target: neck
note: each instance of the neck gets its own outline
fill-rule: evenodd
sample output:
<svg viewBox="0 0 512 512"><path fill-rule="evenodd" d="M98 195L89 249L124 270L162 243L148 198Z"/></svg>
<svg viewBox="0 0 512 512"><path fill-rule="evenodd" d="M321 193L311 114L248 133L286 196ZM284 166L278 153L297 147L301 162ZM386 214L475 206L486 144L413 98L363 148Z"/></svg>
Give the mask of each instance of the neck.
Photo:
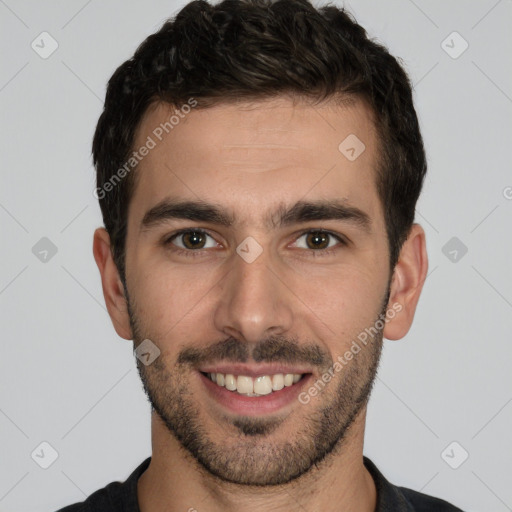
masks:
<svg viewBox="0 0 512 512"><path fill-rule="evenodd" d="M342 443L322 461L305 474L286 485L264 487L240 485L225 482L210 474L190 455L168 431L156 413L152 414L152 461L138 481L138 499L141 512L176 512L180 511L217 512L259 512L264 509L279 512L297 509L297 503L302 510L320 510L327 512L349 510L355 512L375 512L377 498L374 480L363 464L364 427L366 414L366 407L361 410Z"/></svg>

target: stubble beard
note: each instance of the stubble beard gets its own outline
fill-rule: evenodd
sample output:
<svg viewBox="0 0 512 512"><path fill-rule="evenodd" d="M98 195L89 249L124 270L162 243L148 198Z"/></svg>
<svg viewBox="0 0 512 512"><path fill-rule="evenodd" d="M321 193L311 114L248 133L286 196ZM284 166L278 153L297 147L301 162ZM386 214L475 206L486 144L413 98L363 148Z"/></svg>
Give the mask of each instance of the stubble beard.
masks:
<svg viewBox="0 0 512 512"><path fill-rule="evenodd" d="M370 342L359 351L350 362L340 370L322 392L307 404L297 404L293 411L300 413L300 421L294 413L291 420L277 415L270 418L260 418L241 416L236 418L225 416L226 426L222 426L221 439L214 439L204 421L204 417L188 385L192 371L189 365L175 363L171 370L160 356L148 367L137 359L137 365L144 389L152 408L170 433L204 470L225 482L255 486L273 486L285 484L302 476L323 461L328 455L341 449L356 418L368 401L376 378L381 356L383 335L381 328ZM134 311L134 303L129 300L126 293L135 349L146 337L141 332L139 320ZM299 425L286 441L276 441L280 426L290 429L290 425ZM386 312L389 289L378 319L382 319ZM159 341L152 340L158 347Z"/></svg>

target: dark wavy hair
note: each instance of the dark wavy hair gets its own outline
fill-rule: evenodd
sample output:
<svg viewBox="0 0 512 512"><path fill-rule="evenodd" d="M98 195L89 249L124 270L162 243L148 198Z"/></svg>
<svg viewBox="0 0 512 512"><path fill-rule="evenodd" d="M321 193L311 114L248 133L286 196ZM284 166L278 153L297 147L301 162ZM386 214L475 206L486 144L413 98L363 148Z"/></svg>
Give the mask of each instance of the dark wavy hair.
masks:
<svg viewBox="0 0 512 512"><path fill-rule="evenodd" d="M162 101L178 107L185 104L193 97L198 109L233 101L262 100L284 95L318 102L338 98L363 98L373 111L379 142L379 154L377 158L376 186L383 208L389 246L389 264L392 273L414 220L415 207L426 172L426 157L413 101L410 81L403 68L384 46L368 38L366 32L344 9L328 4L317 9L307 0L225 0L213 6L204 0L193 0L139 46L132 57L117 68L108 83L104 108L97 124L92 146L93 161L97 172L97 191L105 227L110 237L113 257L125 286L125 249L128 209L136 182L136 172L119 173L120 168L130 159L138 126L149 105L156 101ZM116 173L127 177L113 183Z"/></svg>

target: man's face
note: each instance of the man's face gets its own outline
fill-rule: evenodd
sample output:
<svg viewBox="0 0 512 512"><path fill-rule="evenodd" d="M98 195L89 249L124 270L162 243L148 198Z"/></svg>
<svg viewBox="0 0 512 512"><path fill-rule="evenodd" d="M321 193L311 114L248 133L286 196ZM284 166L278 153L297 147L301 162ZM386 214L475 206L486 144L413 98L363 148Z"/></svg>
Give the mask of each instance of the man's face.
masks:
<svg viewBox="0 0 512 512"><path fill-rule="evenodd" d="M309 390L350 347L365 328L372 328L387 306L389 287L389 251L381 204L376 191L377 141L369 110L360 101L344 107L295 105L283 98L249 105L223 105L189 112L160 142L153 133L173 112L161 105L149 109L141 124L135 145L137 149L151 137L157 143L136 169L139 178L129 208L126 248L126 277L130 316L135 345L148 338L160 349L160 355L150 366L137 362L149 401L169 431L209 472L227 481L246 484L282 484L304 473L342 443L358 414L363 413L378 365L382 342L382 330L347 363L308 403L298 397ZM283 217L297 203L335 202L346 208L345 215L333 216L331 210L296 208ZM176 218L163 201L203 203L203 209L188 207L185 218ZM217 207L231 224L211 215L205 216L205 205ZM279 388L290 381L289 373L304 375L298 382L270 392L269 385ZM362 146L353 148L355 135L366 147L356 159L352 158ZM213 383L210 373L222 374ZM190 230L175 237L177 230ZM348 137L349 145L338 146Z"/></svg>

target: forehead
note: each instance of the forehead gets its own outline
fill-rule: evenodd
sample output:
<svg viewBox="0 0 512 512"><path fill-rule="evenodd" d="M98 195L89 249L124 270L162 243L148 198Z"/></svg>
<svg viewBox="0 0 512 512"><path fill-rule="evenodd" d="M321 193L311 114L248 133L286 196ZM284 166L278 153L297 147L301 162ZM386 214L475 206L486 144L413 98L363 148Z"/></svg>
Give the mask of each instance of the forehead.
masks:
<svg viewBox="0 0 512 512"><path fill-rule="evenodd" d="M276 207L308 199L341 199L365 209L371 217L377 216L380 209L375 184L377 157L377 140L371 110L362 101L356 100L342 104L326 103L314 106L303 103L294 103L286 98L236 104L221 104L203 109L188 109L176 112L176 108L162 103L152 105L141 121L134 146L135 150L150 141L153 147L137 166L137 183L132 200L131 210L140 220L148 209L170 196L225 205L227 210L235 212L240 223L257 222L257 218L266 219Z"/></svg>

